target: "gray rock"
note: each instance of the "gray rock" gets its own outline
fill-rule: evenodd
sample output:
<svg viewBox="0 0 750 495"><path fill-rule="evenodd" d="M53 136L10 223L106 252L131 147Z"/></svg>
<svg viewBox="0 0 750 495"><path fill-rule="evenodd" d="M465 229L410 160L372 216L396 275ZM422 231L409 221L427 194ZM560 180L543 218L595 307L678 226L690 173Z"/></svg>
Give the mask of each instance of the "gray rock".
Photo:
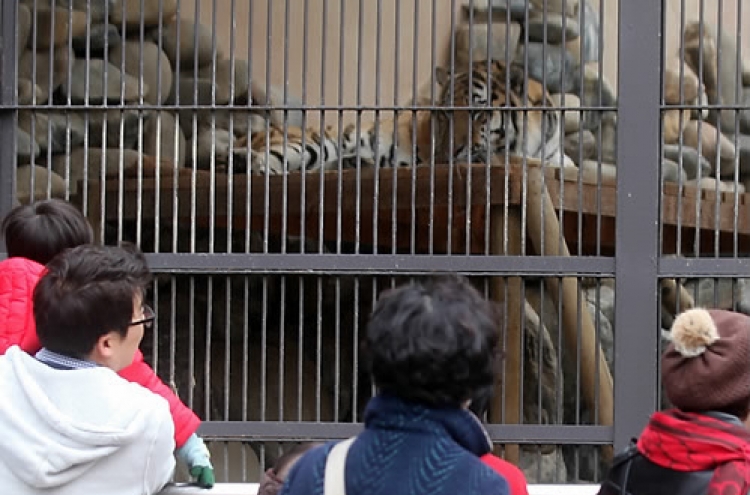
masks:
<svg viewBox="0 0 750 495"><path fill-rule="evenodd" d="M694 148L683 145L674 144L672 145L663 145L662 149L664 158L681 164L682 169L685 173L688 180L696 179L700 174L700 177L709 177L712 168L708 160L704 157Z"/></svg>
<svg viewBox="0 0 750 495"><path fill-rule="evenodd" d="M672 182L676 183L678 182L685 183L687 180L687 175L683 169L682 170L679 164L666 158L662 160L661 175L663 182Z"/></svg>
<svg viewBox="0 0 750 495"><path fill-rule="evenodd" d="M582 0L575 10L575 18L578 23L579 27L582 26L581 33L583 50L582 48L582 60L584 63L591 62L600 62L599 46L600 38L600 32L599 13L592 5L590 0Z"/></svg>
<svg viewBox="0 0 750 495"><path fill-rule="evenodd" d="M66 192L66 185L64 179L57 174L42 166L32 165L20 165L16 171L16 195L19 202L23 204L28 204L33 201L50 197L55 198L64 199Z"/></svg>
<svg viewBox="0 0 750 495"><path fill-rule="evenodd" d="M573 57L564 47L557 45L546 45L534 42L524 45L519 45L515 60L525 65L528 56L528 73L531 78L545 83L548 91L552 93L563 93L572 92L576 86L576 80L579 76L577 66Z"/></svg>
<svg viewBox="0 0 750 495"><path fill-rule="evenodd" d="M149 88L147 84L140 85L138 79L120 71L115 65L98 59L77 60L73 67L70 81L65 81L62 86L63 95L74 103L86 103L88 98L88 103L101 103L105 101L112 103L137 101L142 91L144 95L148 94ZM104 75L106 71L107 76L105 85Z"/></svg>
<svg viewBox="0 0 750 495"><path fill-rule="evenodd" d="M142 79L144 88L144 102L153 105L162 104L171 92L173 73L169 60L165 53L159 49L158 44L148 41L141 42L133 40L125 42L124 46L114 48L109 51L109 59L112 64L137 80ZM149 88L147 92L145 88Z"/></svg>
<svg viewBox="0 0 750 495"><path fill-rule="evenodd" d="M539 12L533 15L529 20L527 27L527 33L531 42L538 42L552 44L558 44L574 40L580 36L579 26L577 22L570 18L562 16L561 14L549 13L545 16Z"/></svg>
<svg viewBox="0 0 750 495"><path fill-rule="evenodd" d="M105 111L90 111L87 126L90 146L102 148L118 148L122 145L126 149L133 149L137 146L141 121L140 113L136 110L109 110ZM151 112L143 112L143 127L145 128L152 114Z"/></svg>
<svg viewBox="0 0 750 495"><path fill-rule="evenodd" d="M106 20L107 8L111 13L112 7L112 0L20 0L20 3L29 6L33 6L35 2L38 8L42 7L47 8L56 6L66 9L72 7L73 10L85 13L89 16L92 24L96 23L100 23Z"/></svg>
<svg viewBox="0 0 750 495"><path fill-rule="evenodd" d="M705 279L694 279L688 280L685 284L686 289L695 297L696 306L707 308L715 308L738 311L750 315L750 279L746 278L734 279L715 279L707 278Z"/></svg>
<svg viewBox="0 0 750 495"><path fill-rule="evenodd" d="M104 165L104 177L110 177L117 176L120 172L137 166L140 154L136 151L130 150L87 148L77 148L68 155L62 155L54 157L52 163L52 169L58 174L65 177L69 177L71 193L77 194L79 182L86 177L90 180L100 180L102 172L102 165Z"/></svg>
<svg viewBox="0 0 750 495"><path fill-rule="evenodd" d="M601 119L601 135L600 150L602 158L602 161L610 163L617 164L617 116L616 112L610 111L603 113Z"/></svg>
<svg viewBox="0 0 750 495"><path fill-rule="evenodd" d="M18 128L29 134L37 143L42 153L49 151L54 154L65 153L71 149L81 145L84 140L84 132L80 115L51 112L47 113L26 111L19 111L18 122Z"/></svg>
<svg viewBox="0 0 750 495"><path fill-rule="evenodd" d="M579 166L586 160L592 159L597 159L598 149L596 139L592 132L588 130L580 132L574 132L566 135L564 143L565 147L565 154L570 157Z"/></svg>
<svg viewBox="0 0 750 495"><path fill-rule="evenodd" d="M186 153L186 140L183 132L177 122L175 114L164 111L155 114L148 122L144 129L143 150L145 154L156 157L161 160L167 159L173 162L176 167L183 167L185 163Z"/></svg>
<svg viewBox="0 0 750 495"><path fill-rule="evenodd" d="M75 63L75 53L65 45L54 49L50 55L50 50L44 50L37 52L26 50L21 53L18 65L18 77L29 80L40 88L42 97L37 103L46 103L67 78L71 65Z"/></svg>
<svg viewBox="0 0 750 495"><path fill-rule="evenodd" d="M29 38L32 27L32 16L30 8L26 5L22 4L18 6L17 17L17 46L19 51L29 44Z"/></svg>
<svg viewBox="0 0 750 495"><path fill-rule="evenodd" d="M474 0L473 5L473 18L475 22L481 22L486 21L486 15L491 8L493 18L500 21L507 20L509 10L511 21L524 23L528 12L530 13L534 11L534 7L525 0L490 0L480 1ZM468 22L470 8L471 4L467 1L462 7L464 19Z"/></svg>
<svg viewBox="0 0 750 495"><path fill-rule="evenodd" d="M205 66L214 59L211 27L185 19L166 25L162 31L162 48L169 58L176 71L179 63L179 70L184 70ZM218 52L216 59L222 58Z"/></svg>
<svg viewBox="0 0 750 495"><path fill-rule="evenodd" d="M109 24L92 25L88 36L75 37L72 41L73 47L77 56L81 58L85 58L87 48L91 57L102 57L106 51L120 46L122 39L116 26Z"/></svg>
<svg viewBox="0 0 750 495"><path fill-rule="evenodd" d="M748 177L750 174L750 136L742 134L735 135L727 135L728 140L734 143L737 152L739 156L739 167L740 177ZM723 167L722 176L729 178L733 178L733 164L727 163L727 167Z"/></svg>
<svg viewBox="0 0 750 495"><path fill-rule="evenodd" d="M19 128L16 130L17 134L17 154L19 162L24 162L31 159L32 157L37 158L40 154L40 147L31 137L31 135L22 129Z"/></svg>

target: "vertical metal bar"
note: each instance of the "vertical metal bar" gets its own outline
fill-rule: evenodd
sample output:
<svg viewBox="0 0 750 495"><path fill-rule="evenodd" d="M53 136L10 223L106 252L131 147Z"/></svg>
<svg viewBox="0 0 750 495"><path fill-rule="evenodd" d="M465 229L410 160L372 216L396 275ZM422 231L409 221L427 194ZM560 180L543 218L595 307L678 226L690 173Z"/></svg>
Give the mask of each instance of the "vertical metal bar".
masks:
<svg viewBox="0 0 750 495"><path fill-rule="evenodd" d="M658 332L654 331L657 326L657 283L659 203L659 169L652 165L659 155L660 130L661 47L662 3L649 0L630 0L619 3L619 26L617 162L619 166L617 175L616 278L616 322L627 322L632 331L615 333L615 376L619 378L614 389L614 444L616 450L626 446L630 438L639 432L656 406ZM638 355L642 365L635 368L628 365L631 357Z"/></svg>
<svg viewBox="0 0 750 495"><path fill-rule="evenodd" d="M17 157L16 142L16 130L17 112L12 109L16 102L17 45L16 30L17 2L9 1L3 1L1 10L0 51L1 68L0 77L0 219L12 208L15 195L14 184Z"/></svg>

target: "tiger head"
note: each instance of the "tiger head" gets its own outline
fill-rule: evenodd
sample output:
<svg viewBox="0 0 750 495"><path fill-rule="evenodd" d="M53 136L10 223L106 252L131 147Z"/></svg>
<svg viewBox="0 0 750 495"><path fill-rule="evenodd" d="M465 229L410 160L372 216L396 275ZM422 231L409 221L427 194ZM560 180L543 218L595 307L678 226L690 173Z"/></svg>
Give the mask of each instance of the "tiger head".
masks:
<svg viewBox="0 0 750 495"><path fill-rule="evenodd" d="M526 77L523 67L516 64L506 65L503 61L474 61L470 69L458 71L454 73L440 67L436 68L436 78L441 87L440 105L448 109L437 116L438 149L437 153L442 160L448 161L451 157L460 162L479 162L488 160L491 156L505 153L522 154L525 147L523 128L527 127L522 110L517 110L513 107L534 106L541 104L548 96L541 84ZM537 118L529 112L526 120Z"/></svg>

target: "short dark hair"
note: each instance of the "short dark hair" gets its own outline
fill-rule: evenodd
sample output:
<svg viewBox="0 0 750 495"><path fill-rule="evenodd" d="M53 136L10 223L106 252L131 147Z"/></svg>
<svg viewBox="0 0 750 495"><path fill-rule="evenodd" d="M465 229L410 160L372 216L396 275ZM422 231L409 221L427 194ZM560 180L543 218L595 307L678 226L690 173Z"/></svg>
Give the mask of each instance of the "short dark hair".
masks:
<svg viewBox="0 0 750 495"><path fill-rule="evenodd" d="M139 294L143 295L152 277L144 256L138 248L131 244L124 244L120 247L95 245L89 244L76 247L65 251L53 259L48 265L45 273L35 287L33 305L37 333L42 346L57 353L78 358L86 357L92 350L100 337L112 331L127 335L133 315L133 299Z"/></svg>
<svg viewBox="0 0 750 495"><path fill-rule="evenodd" d="M78 209L70 203L57 199L46 199L27 205L19 206L11 210L2 222L3 235L9 257L23 257L45 265L58 254L66 249L93 242L93 232L90 224Z"/></svg>
<svg viewBox="0 0 750 495"><path fill-rule="evenodd" d="M404 399L436 406L457 406L481 391L492 387L499 362L499 326L501 315L496 305L485 299L464 277L436 277L428 282L401 286L382 294L375 307L366 330L364 363L379 389Z"/></svg>

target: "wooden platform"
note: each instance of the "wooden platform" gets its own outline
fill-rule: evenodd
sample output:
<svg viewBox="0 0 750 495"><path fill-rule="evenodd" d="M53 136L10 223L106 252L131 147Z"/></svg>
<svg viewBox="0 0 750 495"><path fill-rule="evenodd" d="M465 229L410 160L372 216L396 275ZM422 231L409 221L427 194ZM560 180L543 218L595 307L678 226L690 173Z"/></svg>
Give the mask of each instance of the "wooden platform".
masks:
<svg viewBox="0 0 750 495"><path fill-rule="evenodd" d="M527 172L521 165L488 168L484 165L388 170L369 169L307 174L292 173L287 176L234 175L184 170L177 176L127 178L120 184L115 180L106 183L106 220L132 220L138 217L149 223L159 211L161 221L177 220L181 225L226 226L230 220L235 228L261 230L267 227L272 234L304 235L312 240L322 235L327 240L358 241L364 245L377 244L390 253L394 243L398 252L445 252L464 253L468 251L475 254L489 253L487 212L490 206L524 204ZM662 197L663 253L693 254L696 235L700 235L700 251L713 254L715 229L719 230L720 252L733 253L736 227L737 251L750 252L750 194L737 195L685 187L679 190L677 184L664 184ZM572 255L613 255L615 245L616 183L606 178L599 184L592 177L579 177L577 170L550 169L545 171L545 182L556 211L562 212L561 225ZM98 182L89 183L89 218L99 223L100 193Z"/></svg>

